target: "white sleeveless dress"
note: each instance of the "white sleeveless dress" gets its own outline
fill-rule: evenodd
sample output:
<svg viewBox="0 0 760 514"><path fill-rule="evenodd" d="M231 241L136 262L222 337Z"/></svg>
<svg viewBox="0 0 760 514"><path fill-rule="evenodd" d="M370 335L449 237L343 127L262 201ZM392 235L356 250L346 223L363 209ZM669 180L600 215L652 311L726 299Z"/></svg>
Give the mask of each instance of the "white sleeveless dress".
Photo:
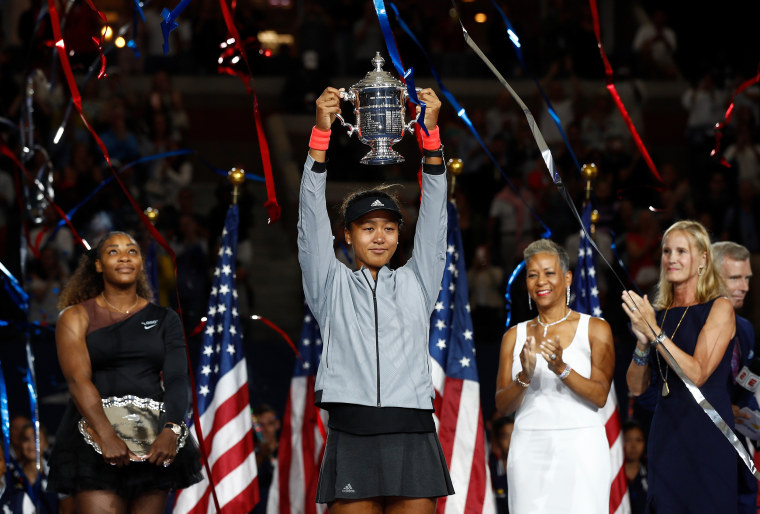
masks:
<svg viewBox="0 0 760 514"><path fill-rule="evenodd" d="M534 375L521 404L516 413L507 466L509 513L514 514L565 513L608 514L611 477L609 449L603 420L598 408L572 391L549 369L545 359L538 354ZM581 314L573 341L563 352L563 359L574 371L588 379L591 369L591 352L588 337L589 315ZM518 324L513 359L512 375L513 380L522 368L519 356L525 342L527 322Z"/></svg>

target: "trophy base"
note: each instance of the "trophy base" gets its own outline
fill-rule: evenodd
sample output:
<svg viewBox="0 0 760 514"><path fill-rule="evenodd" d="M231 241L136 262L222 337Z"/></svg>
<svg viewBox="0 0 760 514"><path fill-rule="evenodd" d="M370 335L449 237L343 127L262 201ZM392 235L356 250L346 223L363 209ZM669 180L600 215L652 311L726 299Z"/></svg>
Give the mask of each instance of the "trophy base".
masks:
<svg viewBox="0 0 760 514"><path fill-rule="evenodd" d="M405 160L403 156L391 148L391 140L387 139L377 139L369 142L369 146L373 149L359 160L361 164L370 165L384 165L404 162Z"/></svg>

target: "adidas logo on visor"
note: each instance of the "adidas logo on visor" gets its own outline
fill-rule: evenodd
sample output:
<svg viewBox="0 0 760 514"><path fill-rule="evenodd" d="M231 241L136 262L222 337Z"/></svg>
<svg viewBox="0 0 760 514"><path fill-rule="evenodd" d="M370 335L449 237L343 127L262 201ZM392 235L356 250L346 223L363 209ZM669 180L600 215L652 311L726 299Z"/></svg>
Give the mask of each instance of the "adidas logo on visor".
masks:
<svg viewBox="0 0 760 514"><path fill-rule="evenodd" d="M378 199L371 204L371 207L384 207L384 204Z"/></svg>

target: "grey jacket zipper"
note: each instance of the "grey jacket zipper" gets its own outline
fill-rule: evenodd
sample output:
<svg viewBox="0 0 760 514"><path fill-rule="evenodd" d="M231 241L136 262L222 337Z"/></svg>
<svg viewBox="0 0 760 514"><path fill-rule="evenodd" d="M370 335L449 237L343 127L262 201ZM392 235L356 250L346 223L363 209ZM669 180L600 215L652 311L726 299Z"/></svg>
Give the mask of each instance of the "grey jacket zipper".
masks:
<svg viewBox="0 0 760 514"><path fill-rule="evenodd" d="M377 301L376 292L377 284L376 280L374 288L365 275L364 271L361 272L372 292L374 309L375 327L376 364L377 380L377 407L381 407L380 386L380 367L379 344L379 329Z"/></svg>

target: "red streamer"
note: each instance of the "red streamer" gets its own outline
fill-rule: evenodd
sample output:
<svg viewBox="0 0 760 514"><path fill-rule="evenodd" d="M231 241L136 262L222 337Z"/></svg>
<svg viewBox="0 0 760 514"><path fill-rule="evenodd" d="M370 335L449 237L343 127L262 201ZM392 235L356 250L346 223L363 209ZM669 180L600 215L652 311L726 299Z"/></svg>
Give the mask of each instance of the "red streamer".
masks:
<svg viewBox="0 0 760 514"><path fill-rule="evenodd" d="M300 351L299 353L296 346L284 330L268 319L258 315L256 315L251 318L255 320L261 321L282 336L294 352L299 360L301 360Z"/></svg>
<svg viewBox="0 0 760 514"><path fill-rule="evenodd" d="M139 216L145 226L154 238L167 252L171 257L173 264L175 278L177 274L177 263L175 253L144 213L121 180L117 171L113 168L107 148L101 139L92 128L84 114L82 108L81 96L73 76L61 31L60 19L54 0L48 0L48 5L54 37L55 44L68 86L72 97L72 101L85 125L94 138L104 157L116 181L119 185L130 203ZM194 374L192 369L189 348L185 336L185 347L187 355L193 406L193 416L200 449L208 477L212 476L205 449L205 445L198 413L197 392ZM218 511L219 505L213 481L209 480L211 487L211 492ZM183 320L179 291L175 287L179 316Z"/></svg>
<svg viewBox="0 0 760 514"><path fill-rule="evenodd" d="M606 81L606 86L619 110L630 132L637 147L652 173L661 182L663 181L651 158L628 113L617 91L613 81L613 71L601 41L598 11L596 0L589 0L593 19L594 30L602 60L604 65Z"/></svg>
<svg viewBox="0 0 760 514"><path fill-rule="evenodd" d="M231 12L225 0L220 0L220 5L227 28L231 36L234 40L234 43L245 63L248 73L246 74L247 80L243 80L247 91L253 98L253 111L264 172L268 200L264 203L269 215L268 223L273 223L280 219L281 213L281 209L277 202L274 185L269 148L264 134L263 127L258 104L258 99L255 90L252 85L253 81L251 67L237 29Z"/></svg>
<svg viewBox="0 0 760 514"><path fill-rule="evenodd" d="M732 94L731 101L725 113L724 121L716 123L714 128L716 141L714 149L711 151L710 156L713 157L717 156L720 150L724 127L729 124L732 118L735 105L735 98L746 89L760 81L760 65L759 63L757 74L753 77L743 82ZM726 167L732 167L721 154L720 159L720 164Z"/></svg>
<svg viewBox="0 0 760 514"><path fill-rule="evenodd" d="M92 38L97 46L101 62L101 67L97 78L99 79L105 76L106 64L106 58L103 49L103 45L105 38L105 29L101 33L100 38ZM103 23L104 27L108 27L108 22L104 13L97 9L91 0L86 0L86 2L89 6L97 15Z"/></svg>

